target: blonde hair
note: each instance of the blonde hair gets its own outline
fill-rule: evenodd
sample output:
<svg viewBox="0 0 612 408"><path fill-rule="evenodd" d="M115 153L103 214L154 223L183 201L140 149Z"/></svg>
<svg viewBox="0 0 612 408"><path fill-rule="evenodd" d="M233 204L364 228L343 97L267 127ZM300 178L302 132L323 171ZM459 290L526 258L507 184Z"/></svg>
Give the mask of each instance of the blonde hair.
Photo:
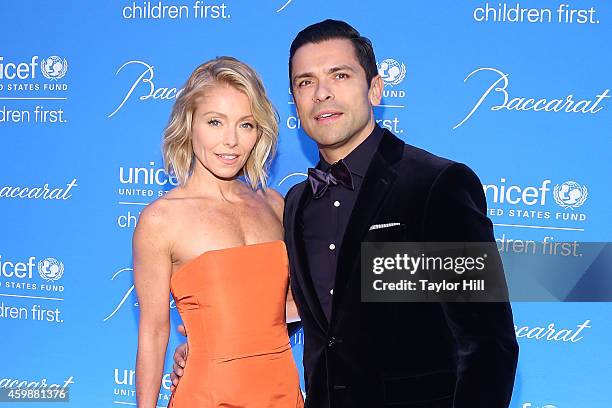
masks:
<svg viewBox="0 0 612 408"><path fill-rule="evenodd" d="M265 189L267 181L267 170L270 162L275 153L278 139L278 116L272 104L267 96L261 80L255 71L247 65L232 57L222 56L204 63L195 69L175 101L168 124L164 131L162 149L166 171L176 177L180 185L184 184L190 176L195 158L192 145L192 121L197 99L206 92L206 88L219 84L226 84L244 93L249 99L254 119L257 125L257 140L244 166L242 171L248 183L256 190L259 186Z"/></svg>

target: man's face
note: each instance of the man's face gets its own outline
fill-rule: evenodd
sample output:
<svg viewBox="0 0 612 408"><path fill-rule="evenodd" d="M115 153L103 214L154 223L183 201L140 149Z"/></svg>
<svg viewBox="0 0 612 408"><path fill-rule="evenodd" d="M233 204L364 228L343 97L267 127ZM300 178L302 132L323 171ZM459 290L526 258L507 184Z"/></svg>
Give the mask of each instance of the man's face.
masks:
<svg viewBox="0 0 612 408"><path fill-rule="evenodd" d="M293 95L302 128L319 146L321 150L343 150L348 153L369 135L374 125L372 106L380 103L382 82L378 76L372 82L372 88L367 82L365 72L358 61L354 47L348 39L334 39L318 43L310 43L301 47L295 52L292 62L292 83Z"/></svg>

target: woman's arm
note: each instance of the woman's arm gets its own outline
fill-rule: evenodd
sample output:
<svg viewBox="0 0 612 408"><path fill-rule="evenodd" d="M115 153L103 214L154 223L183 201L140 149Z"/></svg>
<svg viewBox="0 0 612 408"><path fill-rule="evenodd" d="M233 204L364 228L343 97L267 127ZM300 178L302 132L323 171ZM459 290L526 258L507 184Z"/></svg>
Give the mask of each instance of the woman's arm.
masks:
<svg viewBox="0 0 612 408"><path fill-rule="evenodd" d="M164 364L166 350L168 342L170 321L169 309L170 280L172 268L171 256L167 239L167 233L164 229L164 219L163 204L159 200L143 210L133 236L133 250L134 282L140 308L140 313L138 339L138 349L136 361L136 387L137 407L142 408L155 408L157 405Z"/></svg>
<svg viewBox="0 0 612 408"><path fill-rule="evenodd" d="M284 208L284 199L281 194L274 190L269 187L265 192L266 197L270 206L271 206L275 213L278 219L280 224L282 225L283 216ZM293 298L290 286L288 288L286 299L286 322L289 323L301 320L300 319L297 308Z"/></svg>
<svg viewBox="0 0 612 408"><path fill-rule="evenodd" d="M294 301L291 290L291 288L289 285L286 301L286 323L290 323L301 320L300 319L300 317L298 313L297 307Z"/></svg>

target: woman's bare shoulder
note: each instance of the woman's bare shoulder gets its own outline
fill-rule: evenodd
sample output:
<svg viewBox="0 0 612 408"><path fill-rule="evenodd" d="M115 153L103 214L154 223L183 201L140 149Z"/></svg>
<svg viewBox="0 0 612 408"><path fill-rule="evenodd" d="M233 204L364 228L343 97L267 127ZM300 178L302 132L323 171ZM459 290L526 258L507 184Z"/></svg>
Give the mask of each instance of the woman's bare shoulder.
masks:
<svg viewBox="0 0 612 408"><path fill-rule="evenodd" d="M182 199L183 195L179 189L173 189L150 203L141 211L138 222L136 227L135 236L142 232L158 235L161 237L169 238L173 235L172 231L180 220L181 214L185 214L184 208L187 203Z"/></svg>
<svg viewBox="0 0 612 408"><path fill-rule="evenodd" d="M284 208L284 199L282 195L277 191L271 188L266 188L265 190L263 189L258 190L258 193L262 195L266 200L267 204L272 208L277 216L282 220Z"/></svg>

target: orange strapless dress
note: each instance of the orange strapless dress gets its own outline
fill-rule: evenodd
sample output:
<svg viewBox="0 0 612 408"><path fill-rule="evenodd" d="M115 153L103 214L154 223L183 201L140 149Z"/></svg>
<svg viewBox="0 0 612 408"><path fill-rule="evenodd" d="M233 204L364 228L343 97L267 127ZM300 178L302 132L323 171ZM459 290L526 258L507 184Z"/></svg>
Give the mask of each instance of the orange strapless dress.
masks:
<svg viewBox="0 0 612 408"><path fill-rule="evenodd" d="M174 273L171 279L171 290L178 310L187 330L189 346L189 351L184 373L168 405L175 408L285 408L304 407L297 369L293 359L285 321L285 306L288 283L288 259L283 240L269 242L205 252L187 263Z"/></svg>

